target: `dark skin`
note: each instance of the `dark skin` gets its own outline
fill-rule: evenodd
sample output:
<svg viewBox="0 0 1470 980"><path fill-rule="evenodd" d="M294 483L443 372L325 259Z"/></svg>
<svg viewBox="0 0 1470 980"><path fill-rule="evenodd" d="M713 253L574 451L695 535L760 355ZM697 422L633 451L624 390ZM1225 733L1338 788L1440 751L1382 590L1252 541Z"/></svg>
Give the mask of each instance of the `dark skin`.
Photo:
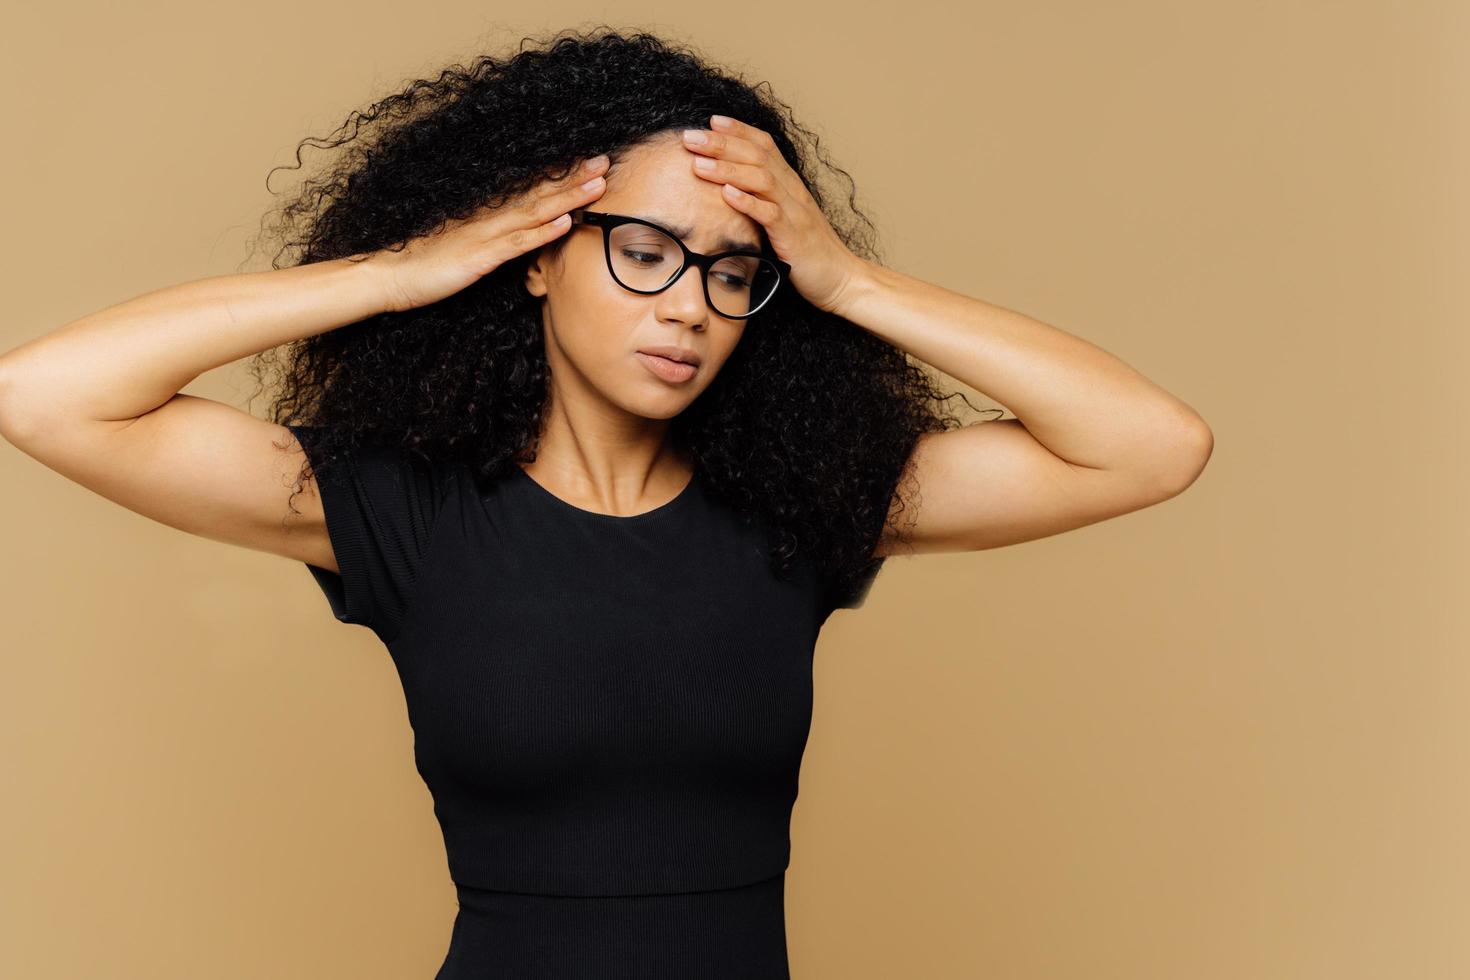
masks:
<svg viewBox="0 0 1470 980"><path fill-rule="evenodd" d="M1035 319L895 271L862 258L847 249L767 133L736 120L713 115L710 129L685 131L689 173L717 188L724 205L762 226L778 256L792 266L791 283L813 306L839 315L925 363L1000 402L1017 417L922 436L910 462L920 504L902 532L905 553L977 550L1043 537L1124 514L1167 499L1187 488L1204 468L1214 445L1209 427L1188 405L1100 347ZM888 528L874 553L892 554L897 542Z"/></svg>
<svg viewBox="0 0 1470 980"><path fill-rule="evenodd" d="M535 461L523 467L540 484L569 503L594 512L622 516L645 512L673 499L692 477L692 462L677 455L668 437L670 422L710 385L744 333L745 320L724 318L708 307L697 270L691 267L670 287L657 295L641 295L622 288L608 272L601 229L577 225L554 258L539 253L528 266L526 289L541 298L551 398ZM718 187L691 174L689 156L673 133L628 150L622 162L608 170L604 189L592 191L584 207L597 211L645 217L662 225L693 228L685 243L696 251L712 253L721 237L759 243L759 224L726 204ZM691 379L674 383L660 378L647 368L636 350L649 345L670 345L694 351L702 359Z"/></svg>
<svg viewBox="0 0 1470 980"><path fill-rule="evenodd" d="M765 131L714 115L710 129L687 130L681 144L658 138L630 155L624 173L610 173L605 191L588 202L597 211L659 217L695 229L688 247L714 252L713 241L763 229L778 257L791 265L791 286L818 309L831 311L1006 405L1018 417L923 436L910 462L921 505L903 530L907 552L976 550L1040 538L1138 509L1173 496L1198 477L1214 443L1207 425L1189 407L1101 348L1045 323L871 263L849 250ZM555 263L533 263L525 285L544 300L547 355L553 375L553 405L537 460L527 471L563 499L597 513L636 514L671 500L688 481L691 464L675 456L666 441L667 422L704 390L739 341L743 325L707 309L697 276L687 275L657 296L631 294L607 276L598 232L583 228ZM693 348L704 360L693 380L676 385L652 377L633 360L637 346L656 342ZM875 555L895 551L894 530L886 528Z"/></svg>
<svg viewBox="0 0 1470 980"><path fill-rule="evenodd" d="M537 459L526 471L569 504L609 515L637 515L669 501L688 483L692 467L667 444L668 423L708 385L739 342L744 326L708 310L698 278L688 274L654 297L629 293L609 278L598 231L556 220L574 207L656 215L690 226L689 247L711 253L718 238L765 234L803 298L1004 405L1017 417L923 435L909 462L918 504L903 528L903 551L972 551L1043 537L1136 510L1178 494L1198 476L1213 450L1210 429L1190 407L1102 348L1042 322L859 258L845 247L765 131L714 116L701 144L668 133L629 153L622 172L585 191L579 181L602 171L606 161L539 188L522 201L366 262L340 260L190 282L150 292L76 320L0 356L0 434L36 460L104 497L171 527L337 570L313 481L308 480L297 523L282 521L301 459L279 449L294 440L285 428L179 389L200 373L258 351L452 294L510 257L571 233L558 259L532 263L525 286L543 299L553 404ZM675 384L652 375L635 352L649 343L694 348L704 360L694 378ZM900 544L890 526L874 553L891 554Z"/></svg>
<svg viewBox="0 0 1470 980"><path fill-rule="evenodd" d="M687 243L697 251L713 251L716 239L764 232L777 255L793 267L789 285L817 308L835 313L1002 403L1018 417L922 436L910 464L921 503L902 533L906 552L979 550L1055 534L1149 506L1180 492L1196 478L1213 449L1209 428L1188 406L1101 348L1039 321L871 263L849 251L766 132L716 115L701 141L656 139L636 150L587 205L595 210L668 219L696 230ZM532 264L526 287L542 297L554 396L538 459L526 471L561 498L591 511L620 515L638 514L671 500L690 478L691 466L667 446L668 421L704 390L739 341L744 325L707 309L697 276L687 274L662 294L644 297L621 289L606 273L599 232L581 228L556 262ZM704 358L693 380L678 385L658 380L634 361L637 346L662 342L695 349ZM874 553L892 554L897 542L888 528Z"/></svg>

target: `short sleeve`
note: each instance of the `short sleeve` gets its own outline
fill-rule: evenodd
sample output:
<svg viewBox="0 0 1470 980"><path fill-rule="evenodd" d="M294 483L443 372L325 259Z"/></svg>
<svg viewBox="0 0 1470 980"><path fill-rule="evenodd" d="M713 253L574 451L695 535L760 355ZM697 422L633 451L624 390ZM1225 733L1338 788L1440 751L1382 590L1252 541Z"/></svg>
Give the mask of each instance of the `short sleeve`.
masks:
<svg viewBox="0 0 1470 980"><path fill-rule="evenodd" d="M886 519L904 470L900 468L891 473L883 485L885 490L882 498L885 504L882 518L863 530L862 542L865 553L872 557L857 572L843 577L829 570L823 577L824 619L837 609L857 609L864 605L876 579L886 562L887 555L874 555L886 526Z"/></svg>
<svg viewBox="0 0 1470 980"><path fill-rule="evenodd" d="M360 449L329 461L320 458L315 443L320 430L312 426L290 426L312 466L338 571L334 572L306 563L307 568L325 594L334 617L341 622L368 626L386 642L392 641L403 623L431 534L447 493L448 482L443 465L403 451L385 448Z"/></svg>
<svg viewBox="0 0 1470 980"><path fill-rule="evenodd" d="M877 556L856 577L845 584L838 583L835 576L830 576L825 580L826 592L826 616L838 609L860 609L865 603L877 576L886 561L886 556Z"/></svg>

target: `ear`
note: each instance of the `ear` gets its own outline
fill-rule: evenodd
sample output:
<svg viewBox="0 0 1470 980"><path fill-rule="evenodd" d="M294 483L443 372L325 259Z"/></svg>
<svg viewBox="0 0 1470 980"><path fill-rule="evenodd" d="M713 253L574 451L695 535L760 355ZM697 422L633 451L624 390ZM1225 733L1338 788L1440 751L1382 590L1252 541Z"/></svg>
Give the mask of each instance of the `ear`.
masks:
<svg viewBox="0 0 1470 980"><path fill-rule="evenodd" d="M524 282L527 292L534 297L545 297L548 292L548 283L547 274L551 261L545 253L544 249L538 249L531 257L526 269Z"/></svg>

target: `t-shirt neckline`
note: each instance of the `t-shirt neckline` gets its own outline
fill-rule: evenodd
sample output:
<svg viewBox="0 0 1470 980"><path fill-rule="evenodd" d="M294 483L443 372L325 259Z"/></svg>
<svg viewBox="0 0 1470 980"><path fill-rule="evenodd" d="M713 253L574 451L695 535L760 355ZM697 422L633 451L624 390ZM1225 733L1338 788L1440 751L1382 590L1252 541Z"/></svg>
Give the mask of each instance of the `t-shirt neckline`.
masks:
<svg viewBox="0 0 1470 980"><path fill-rule="evenodd" d="M531 488L536 494L569 514L591 521L616 524L640 523L666 516L679 508L694 495L699 477L698 467L694 469L690 478L682 489L671 499L647 511L631 515L606 514L582 508L561 498L542 485L518 463L512 463L514 474Z"/></svg>

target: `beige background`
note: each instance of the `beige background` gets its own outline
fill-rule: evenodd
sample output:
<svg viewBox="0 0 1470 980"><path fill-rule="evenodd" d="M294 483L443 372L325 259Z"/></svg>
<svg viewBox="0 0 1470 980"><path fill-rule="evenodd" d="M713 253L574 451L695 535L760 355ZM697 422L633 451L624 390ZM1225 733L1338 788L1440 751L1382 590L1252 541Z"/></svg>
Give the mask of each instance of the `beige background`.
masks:
<svg viewBox="0 0 1470 980"><path fill-rule="evenodd" d="M1470 977L1470 747L1466 556L1467 9L1463 2L1104 4L622 5L612 24L657 29L774 85L857 181L895 267L1043 319L1114 352L1202 412L1217 439L1210 467L1181 498L1090 528L999 551L891 560L863 610L836 614L817 648L817 707L795 818L787 916L795 978L1337 979ZM179 533L119 508L0 443L3 787L0 975L30 978L430 978L446 950L455 904L430 800L412 765L410 732L392 664L371 632L337 623L303 565ZM547 2L512 20L508 5L260 2L226 10L189 3L19 7L5 32L4 350L92 310L173 282L265 266L246 248L269 199L264 175L371 98L518 37L614 17L611 7ZM242 406L249 380L236 364L185 389Z"/></svg>

